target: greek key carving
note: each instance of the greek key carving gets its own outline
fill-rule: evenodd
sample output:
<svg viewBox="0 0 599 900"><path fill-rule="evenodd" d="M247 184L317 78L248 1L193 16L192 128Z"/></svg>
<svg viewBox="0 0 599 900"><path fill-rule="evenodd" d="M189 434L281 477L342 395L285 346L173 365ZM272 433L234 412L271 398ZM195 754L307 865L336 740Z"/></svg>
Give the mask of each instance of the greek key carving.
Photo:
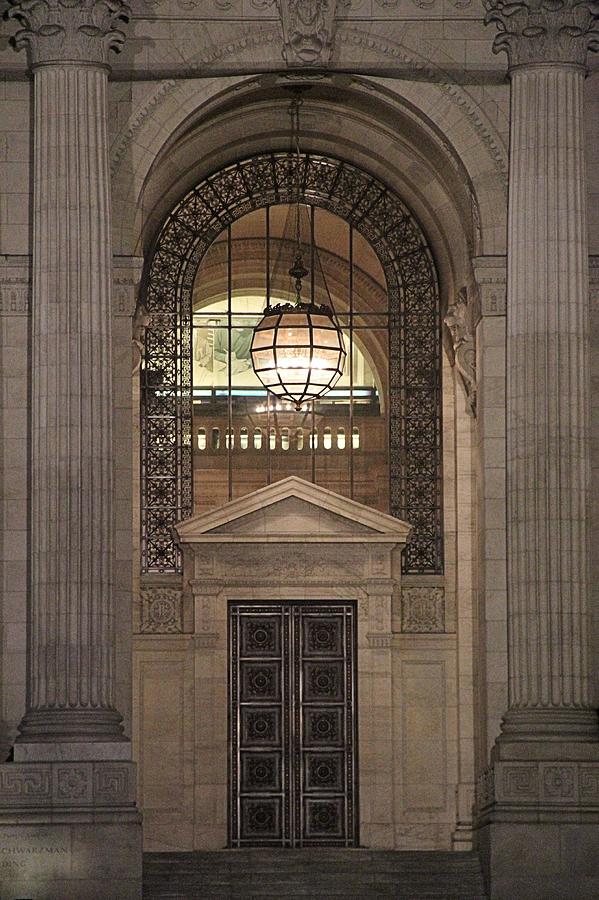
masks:
<svg viewBox="0 0 599 900"><path fill-rule="evenodd" d="M424 586L402 587L401 598L402 631L409 633L442 633L445 629L445 604L444 591L443 587Z"/></svg>
<svg viewBox="0 0 599 900"><path fill-rule="evenodd" d="M129 21L130 7L121 0L80 0L76 2L69 0L9 0L8 18L13 18L23 27L14 35L13 42L16 49L29 48L33 65L50 62L77 61L102 64L107 62L109 49L119 53L126 37L120 26Z"/></svg>
<svg viewBox="0 0 599 900"><path fill-rule="evenodd" d="M595 766L589 766L581 765L579 771L579 790L580 800L584 802L599 803L599 767Z"/></svg>
<svg viewBox="0 0 599 900"><path fill-rule="evenodd" d="M502 770L502 777L503 795L504 799L513 799L518 800L538 798L538 773L536 767L524 766L505 766Z"/></svg>
<svg viewBox="0 0 599 900"><path fill-rule="evenodd" d="M51 769L47 766L28 766L26 771L20 767L16 767L14 763L0 766L0 804L5 803L12 804L21 802L27 804L44 802L51 800Z"/></svg>
<svg viewBox="0 0 599 900"><path fill-rule="evenodd" d="M130 800L131 787L130 780L130 765L126 764L122 766L112 764L108 765L96 766L94 773L94 800L107 804L126 802Z"/></svg>
<svg viewBox="0 0 599 900"><path fill-rule="evenodd" d="M182 591L173 588L161 587L153 587L140 590L141 606L141 633L183 633L183 600Z"/></svg>

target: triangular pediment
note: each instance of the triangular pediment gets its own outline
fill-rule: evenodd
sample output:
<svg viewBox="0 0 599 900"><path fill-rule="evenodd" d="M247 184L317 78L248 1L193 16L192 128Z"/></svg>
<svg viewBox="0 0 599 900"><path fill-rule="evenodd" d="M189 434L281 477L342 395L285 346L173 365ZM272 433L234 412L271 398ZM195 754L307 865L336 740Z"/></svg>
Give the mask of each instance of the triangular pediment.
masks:
<svg viewBox="0 0 599 900"><path fill-rule="evenodd" d="M361 540L406 543L411 528L407 523L295 476L290 476L208 512L197 515L178 524L176 530L182 543L240 540L261 541L314 540L329 541Z"/></svg>

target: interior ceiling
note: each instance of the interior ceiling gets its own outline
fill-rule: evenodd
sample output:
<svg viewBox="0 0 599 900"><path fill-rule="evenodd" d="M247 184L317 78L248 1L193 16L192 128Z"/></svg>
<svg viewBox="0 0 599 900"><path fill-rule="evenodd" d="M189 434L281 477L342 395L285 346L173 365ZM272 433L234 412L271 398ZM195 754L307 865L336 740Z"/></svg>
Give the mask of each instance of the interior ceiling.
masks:
<svg viewBox="0 0 599 900"><path fill-rule="evenodd" d="M425 231L434 255L440 280L442 305L446 307L459 288L468 282L475 241L473 230L471 188L464 169L440 136L414 110L393 108L374 94L360 93L347 87L316 84L305 96L302 109L300 138L302 151L323 154L346 160L378 178L396 192L411 210ZM183 196L207 177L232 163L258 153L290 149L289 92L277 86L266 88L257 81L214 97L191 116L181 128L173 133L158 156L145 185L142 212L145 221L146 253L150 250L161 225L170 211Z"/></svg>

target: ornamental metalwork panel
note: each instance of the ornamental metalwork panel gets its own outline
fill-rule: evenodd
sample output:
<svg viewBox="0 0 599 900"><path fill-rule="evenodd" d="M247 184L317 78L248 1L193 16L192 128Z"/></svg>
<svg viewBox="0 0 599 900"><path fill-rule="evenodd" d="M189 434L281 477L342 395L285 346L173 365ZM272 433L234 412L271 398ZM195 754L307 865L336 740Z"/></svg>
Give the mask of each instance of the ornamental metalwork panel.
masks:
<svg viewBox="0 0 599 900"><path fill-rule="evenodd" d="M229 804L229 842L232 847L257 846L303 847L314 846L358 846L357 761L356 654L355 612L353 603L297 602L254 604L237 602L229 604L230 671L229 676L230 717Z"/></svg>
<svg viewBox="0 0 599 900"><path fill-rule="evenodd" d="M301 158L301 201L324 208L344 219L370 242L385 272L389 302L389 419L390 513L411 523L413 535L403 554L403 571L407 574L443 574L441 379L441 323L438 284L433 259L421 227L399 197L373 176L342 160L306 153ZM142 572L181 572L182 560L173 535L173 525L193 513L191 434L192 430L191 339L192 289L197 269L205 252L225 227L250 211L273 204L294 202L294 156L284 152L249 157L213 174L183 198L164 222L146 272L144 303L150 318L145 334L145 351L141 379L141 534Z"/></svg>

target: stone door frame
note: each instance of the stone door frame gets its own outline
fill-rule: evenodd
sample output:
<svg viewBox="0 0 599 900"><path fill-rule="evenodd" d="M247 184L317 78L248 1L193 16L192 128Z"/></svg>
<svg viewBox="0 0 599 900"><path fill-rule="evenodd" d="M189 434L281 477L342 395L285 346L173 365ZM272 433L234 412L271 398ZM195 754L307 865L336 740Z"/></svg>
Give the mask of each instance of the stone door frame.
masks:
<svg viewBox="0 0 599 900"><path fill-rule="evenodd" d="M228 606L230 601L355 601L357 612L357 671L360 816L359 827L362 846L391 848L395 846L394 797L394 745L392 663L392 608L400 601L401 553L411 528L404 522L293 476L179 524L177 529L184 556L184 582L194 609L195 822L194 845L196 849L217 849L227 846L228 724Z"/></svg>

